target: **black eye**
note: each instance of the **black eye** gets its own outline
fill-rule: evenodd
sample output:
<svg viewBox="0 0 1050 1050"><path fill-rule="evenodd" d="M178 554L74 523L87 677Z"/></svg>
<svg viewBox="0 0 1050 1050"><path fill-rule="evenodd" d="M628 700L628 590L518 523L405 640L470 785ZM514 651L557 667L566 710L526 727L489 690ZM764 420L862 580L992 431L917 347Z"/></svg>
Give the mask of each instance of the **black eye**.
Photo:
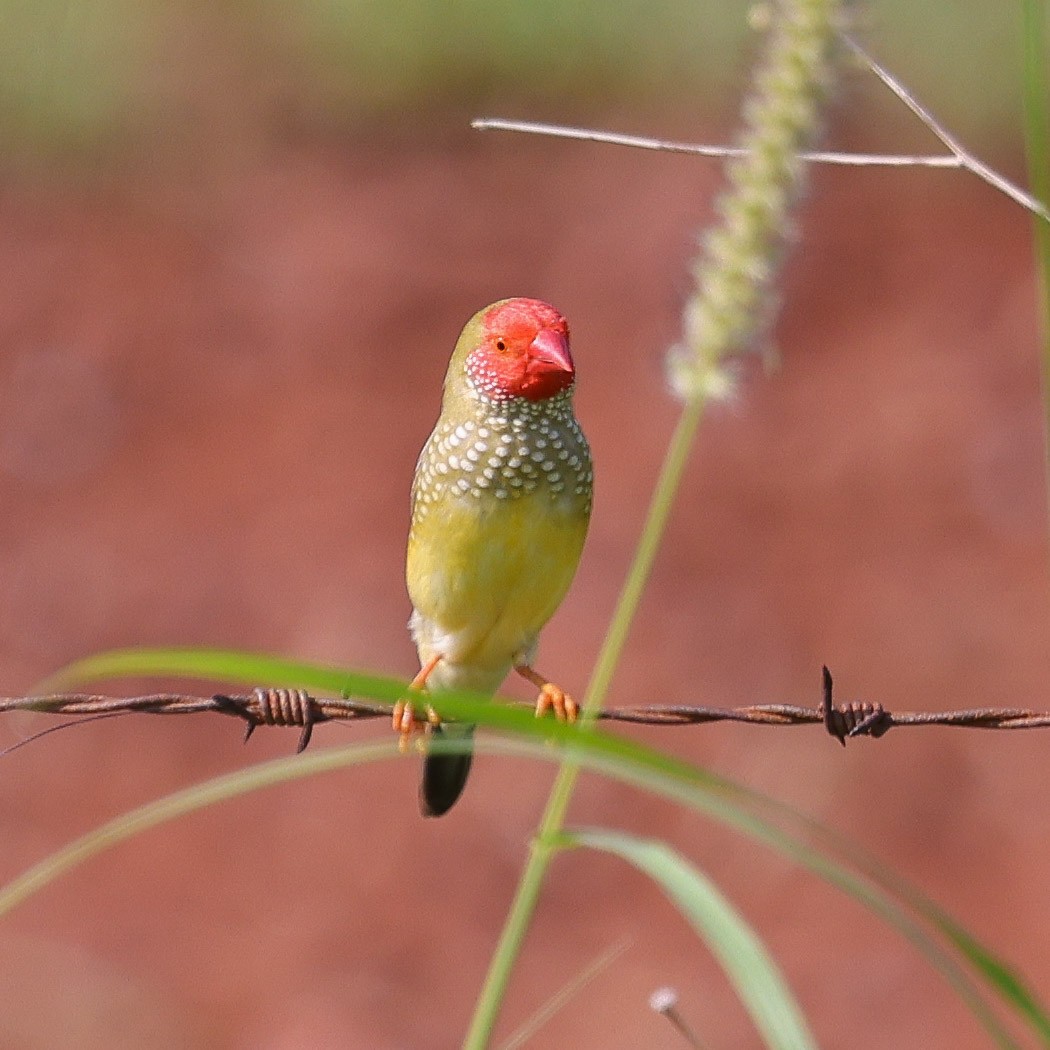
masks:
<svg viewBox="0 0 1050 1050"><path fill-rule="evenodd" d="M506 342L502 338L497 340L495 345L497 350L501 352L505 351L507 348Z"/></svg>

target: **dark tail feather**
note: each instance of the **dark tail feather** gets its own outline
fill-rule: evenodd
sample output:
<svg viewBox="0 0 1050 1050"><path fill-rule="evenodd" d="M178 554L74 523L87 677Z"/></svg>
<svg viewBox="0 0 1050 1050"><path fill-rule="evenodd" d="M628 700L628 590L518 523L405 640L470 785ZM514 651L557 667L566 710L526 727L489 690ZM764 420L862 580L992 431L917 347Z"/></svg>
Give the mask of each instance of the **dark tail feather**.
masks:
<svg viewBox="0 0 1050 1050"><path fill-rule="evenodd" d="M458 799L466 783L472 762L473 753L469 751L461 754L428 754L424 760L419 796L421 812L424 817L435 817L445 814ZM448 729L437 726L431 731L435 737L451 734ZM473 726L463 727L456 725L456 736L461 735L463 729L468 730L465 736L469 739L473 732Z"/></svg>

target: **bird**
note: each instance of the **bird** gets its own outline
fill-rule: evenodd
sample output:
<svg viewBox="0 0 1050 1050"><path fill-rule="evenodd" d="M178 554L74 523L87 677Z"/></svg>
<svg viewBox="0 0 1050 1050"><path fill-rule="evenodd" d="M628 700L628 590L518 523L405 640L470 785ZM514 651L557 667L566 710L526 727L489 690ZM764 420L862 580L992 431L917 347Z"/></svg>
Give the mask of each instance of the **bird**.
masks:
<svg viewBox="0 0 1050 1050"><path fill-rule="evenodd" d="M465 325L453 351L444 382L440 415L418 458L411 493L411 516L406 555L406 583L413 610L409 624L421 668L410 684L408 697L393 707L393 725L404 743L415 729L470 740L474 726L457 723L442 725L431 710L421 725L413 697L457 688L493 695L512 669L537 688L536 716L552 711L560 720L575 721L578 709L573 698L538 672L534 664L539 633L563 601L576 572L588 529L593 497L593 467L588 443L574 413L575 367L570 350L568 323L559 311L542 300L521 297L500 300L478 311ZM468 748L464 753L429 753L424 756L419 805L423 816L440 816L461 796L473 758Z"/></svg>

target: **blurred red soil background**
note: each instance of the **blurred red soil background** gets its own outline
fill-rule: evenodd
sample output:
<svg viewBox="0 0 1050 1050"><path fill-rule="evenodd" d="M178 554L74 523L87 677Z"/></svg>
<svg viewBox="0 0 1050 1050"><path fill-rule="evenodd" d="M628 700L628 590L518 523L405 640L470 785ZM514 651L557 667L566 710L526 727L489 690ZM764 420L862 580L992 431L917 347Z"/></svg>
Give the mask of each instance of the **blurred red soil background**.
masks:
<svg viewBox="0 0 1050 1050"><path fill-rule="evenodd" d="M593 528L574 589L542 640L541 667L581 693L620 586L676 411L662 372L689 286L687 267L720 179L710 162L470 131L459 117L402 133L280 136L230 151L204 134L201 157L102 166L90 179L10 171L0 185L0 669L0 693L19 694L65 662L108 647L171 644L241 647L409 677L415 668L401 568L411 470L436 413L446 359L462 323L478 306L508 294L547 297L571 318L579 377L578 407L598 465ZM710 411L609 702L817 703L822 662L835 672L842 699L880 700L892 709L1049 705L1046 499L1030 223L1021 209L963 174L816 170L785 275L776 372L747 367L736 398ZM482 756L461 804L440 822L417 817L415 758L320 777L224 804L143 835L80 868L5 917L0 943L0 1047L269 1049L445 1047L459 1045L552 775L552 765ZM1047 736L917 728L841 748L816 730L712 726L624 731L782 799L855 839L949 910L1045 994L1050 986ZM978 1026L928 961L854 902L751 841L634 790L588 776L573 802L572 823L611 825L667 839L714 877L769 943L825 1046L948 1048L987 1045ZM624 941L627 949L529 1042L534 1047L682 1047L682 1040L645 1005L657 985L677 987L684 1012L711 1048L760 1044L708 953L654 886L613 859L577 853L558 858L504 1009L504 1036L602 952ZM109 817L183 786L293 749L294 731L260 731L245 749L237 726L219 718L138 718L101 722L50 736L0 760L0 874L5 880ZM315 748L388 732L373 725L319 727ZM0 721L0 747L52 723L38 716ZM1005 150L995 161L1015 173L1020 158Z"/></svg>

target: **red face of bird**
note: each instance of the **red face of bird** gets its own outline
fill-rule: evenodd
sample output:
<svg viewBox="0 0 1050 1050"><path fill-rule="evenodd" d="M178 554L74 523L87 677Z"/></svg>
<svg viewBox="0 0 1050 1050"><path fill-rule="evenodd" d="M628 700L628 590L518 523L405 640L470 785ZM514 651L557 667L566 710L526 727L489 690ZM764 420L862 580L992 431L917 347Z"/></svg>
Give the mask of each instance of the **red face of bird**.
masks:
<svg viewBox="0 0 1050 1050"><path fill-rule="evenodd" d="M477 334L466 356L466 371L477 391L497 401L520 397L536 402L545 400L569 388L574 382L575 370L569 347L568 323L557 310L541 300L515 298L497 302L476 315L467 329L475 328Z"/></svg>

